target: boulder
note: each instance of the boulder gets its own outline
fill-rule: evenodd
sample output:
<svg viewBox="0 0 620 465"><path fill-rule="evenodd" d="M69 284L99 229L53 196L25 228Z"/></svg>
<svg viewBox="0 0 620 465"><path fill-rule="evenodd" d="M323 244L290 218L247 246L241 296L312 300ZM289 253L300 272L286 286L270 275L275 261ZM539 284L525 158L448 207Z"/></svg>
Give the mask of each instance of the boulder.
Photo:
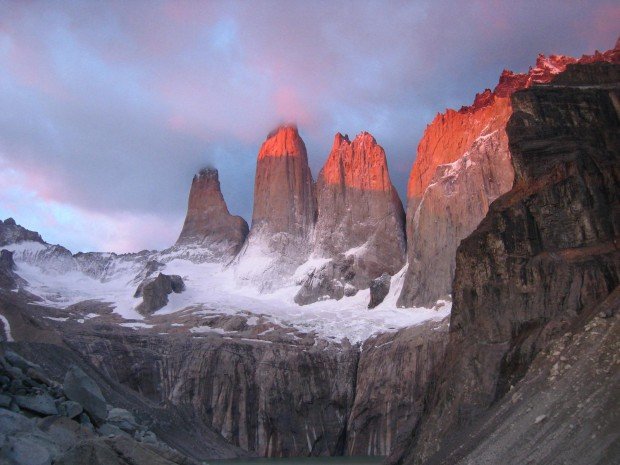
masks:
<svg viewBox="0 0 620 465"><path fill-rule="evenodd" d="M383 302L383 301L389 292L391 279L390 275L384 272L380 277L373 280L370 285L370 301L367 308L371 309L374 308Z"/></svg>
<svg viewBox="0 0 620 465"><path fill-rule="evenodd" d="M102 423L107 417L107 406L106 401L98 385L80 368L76 365L72 365L67 372L64 381L64 390L67 398L80 404L83 408L96 423Z"/></svg>
<svg viewBox="0 0 620 465"><path fill-rule="evenodd" d="M64 401L59 404L58 408L59 414L72 419L78 416L83 412L83 408L79 403L74 401L68 400L69 401Z"/></svg>
<svg viewBox="0 0 620 465"><path fill-rule="evenodd" d="M138 427L136 420L133 414L126 409L118 408L113 408L108 412L108 416L106 422L117 427L126 432L133 433Z"/></svg>
<svg viewBox="0 0 620 465"><path fill-rule="evenodd" d="M15 396L15 400L20 408L43 415L56 415L59 413L53 398L48 394L42 393L34 396L20 395Z"/></svg>
<svg viewBox="0 0 620 465"><path fill-rule="evenodd" d="M136 308L142 315L149 315L162 308L168 303L168 295L172 293L182 293L185 289L185 285L181 277L177 275L168 275L160 273L154 278L147 278L139 285L134 295L135 298L143 297L143 301Z"/></svg>

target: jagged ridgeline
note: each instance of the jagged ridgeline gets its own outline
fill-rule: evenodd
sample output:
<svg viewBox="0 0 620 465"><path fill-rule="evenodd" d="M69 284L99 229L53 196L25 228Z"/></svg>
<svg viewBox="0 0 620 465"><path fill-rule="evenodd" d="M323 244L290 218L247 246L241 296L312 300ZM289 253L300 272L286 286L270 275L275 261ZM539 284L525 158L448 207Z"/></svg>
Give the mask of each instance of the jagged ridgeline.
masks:
<svg viewBox="0 0 620 465"><path fill-rule="evenodd" d="M478 94L473 105L438 116L424 134L410 178L406 215L390 179L384 149L368 132L352 139L337 133L325 164L314 183L304 143L296 126L283 126L270 133L258 153L252 225L228 211L215 169L203 169L193 178L185 223L177 242L167 250L123 254L92 252L74 254L10 220L0 222L0 459L9 464L194 464L219 457L389 456L387 463L410 464L534 463L591 465L618 462L620 433L618 421L620 270L620 50L616 49L576 59L561 56L541 57L527 74L503 73L497 88Z"/></svg>

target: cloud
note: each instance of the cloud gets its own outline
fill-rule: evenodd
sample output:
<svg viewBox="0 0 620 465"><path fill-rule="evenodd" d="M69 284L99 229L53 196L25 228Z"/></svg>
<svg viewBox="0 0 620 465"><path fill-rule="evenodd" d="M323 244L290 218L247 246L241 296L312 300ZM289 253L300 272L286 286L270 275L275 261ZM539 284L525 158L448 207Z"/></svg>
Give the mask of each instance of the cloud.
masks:
<svg viewBox="0 0 620 465"><path fill-rule="evenodd" d="M19 2L0 1L0 106L0 156L5 161L0 176L18 172L23 192L36 192L36 202L46 202L73 211L76 224L85 219L127 223L129 218L151 221L145 228L174 224L183 215L192 174L208 163L220 169L224 194L232 212L250 218L256 152L268 132L281 121L297 121L308 148L311 166L316 175L327 156L334 133L371 132L385 149L394 183L403 194L417 144L426 125L438 111L470 103L475 93L495 84L503 67L524 72L539 52L578 55L612 47L620 20L620 8L615 1L431 1L263 1L197 2L193 1ZM135 227L127 228L128 244L140 248L158 247L162 240ZM78 247L103 247L110 242L102 236L83 241L75 228L73 243ZM11 210L18 221L29 215L28 201ZM40 225L45 236L56 234L53 229L66 223Z"/></svg>

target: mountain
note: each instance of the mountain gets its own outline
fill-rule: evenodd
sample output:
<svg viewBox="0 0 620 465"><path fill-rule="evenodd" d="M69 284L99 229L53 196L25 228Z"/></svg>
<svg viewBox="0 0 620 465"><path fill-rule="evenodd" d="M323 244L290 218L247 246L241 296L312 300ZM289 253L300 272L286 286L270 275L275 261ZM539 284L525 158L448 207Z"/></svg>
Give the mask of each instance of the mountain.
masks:
<svg viewBox="0 0 620 465"><path fill-rule="evenodd" d="M505 70L494 90L487 89L476 97L472 105L438 115L427 128L418 146L417 154L409 179L407 194L407 217L408 267L403 288L398 302L400 306L431 306L437 299L450 293L455 270L455 253L459 243L472 232L485 216L492 201L512 187L514 175L505 127L513 111L510 96L517 90L549 82L572 63L617 62L620 58L620 51L617 45L614 50L577 59L560 55L538 56L535 67L522 75Z"/></svg>
<svg viewBox="0 0 620 465"><path fill-rule="evenodd" d="M233 216L229 212L221 191L218 172L215 168L207 168L201 170L193 179L189 195L187 215L180 235L176 243L176 247L189 246L196 246L206 250L211 261L227 261L234 257L241 248L248 233L248 226L245 220L239 216Z"/></svg>
<svg viewBox="0 0 620 465"><path fill-rule="evenodd" d="M297 267L306 260L310 252L310 240L316 217L316 203L313 179L308 163L308 159L305 145L295 125L284 125L271 132L261 147L258 155L254 191L254 204L251 228L246 242L235 262L236 273L239 280L257 285L263 290L273 290L289 278Z"/></svg>
<svg viewBox="0 0 620 465"><path fill-rule="evenodd" d="M398 463L451 464L482 463L615 463L618 452L618 373L616 356L619 339L617 311L620 305L620 252L617 245L620 238L620 119L617 106L620 93L620 65L602 62L571 64L548 85L534 85L511 95L512 115L506 128L515 176L514 187L491 204L487 217L458 247L449 340L435 390L429 394L424 414L409 442L392 460Z"/></svg>
<svg viewBox="0 0 620 465"><path fill-rule="evenodd" d="M385 273L395 275L405 263L406 245L404 229L404 210L396 190L391 182L384 150L368 132L362 132L351 142L347 136L336 134L331 151L318 177L316 186L318 214L314 237L313 256L333 260L310 273L304 282L296 301L303 304L311 303L326 295L337 298L343 297L345 285L355 289L367 289L371 281Z"/></svg>

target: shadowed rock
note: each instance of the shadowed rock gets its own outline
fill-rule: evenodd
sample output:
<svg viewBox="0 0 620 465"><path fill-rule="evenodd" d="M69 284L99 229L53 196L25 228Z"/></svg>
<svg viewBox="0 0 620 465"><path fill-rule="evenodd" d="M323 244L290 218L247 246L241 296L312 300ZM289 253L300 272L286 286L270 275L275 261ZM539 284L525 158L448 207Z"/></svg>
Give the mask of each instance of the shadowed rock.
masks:
<svg viewBox="0 0 620 465"><path fill-rule="evenodd" d="M235 256L243 244L248 233L248 226L245 220L239 216L233 216L229 212L221 191L218 172L215 168L207 168L200 171L193 179L188 202L188 210L182 231L176 244L178 246L188 245L199 246L210 252L209 261L225 261Z"/></svg>
<svg viewBox="0 0 620 465"><path fill-rule="evenodd" d="M135 298L143 297L143 302L136 308L142 315L149 315L162 308L168 303L168 295L172 293L182 293L185 289L185 285L181 277L177 275L168 275L160 273L154 278L147 278L139 285L134 295Z"/></svg>
<svg viewBox="0 0 620 465"><path fill-rule="evenodd" d="M67 372L64 379L64 390L67 398L80 404L93 420L97 423L101 423L107 419L107 406L106 401L98 385L81 369L74 364Z"/></svg>
<svg viewBox="0 0 620 465"><path fill-rule="evenodd" d="M586 65L573 64L549 86L536 86L512 94L513 114L507 128L515 174L514 188L494 202L476 231L462 242L457 252L449 342L442 372L437 381L437 388L426 408L427 414L399 461L407 463L479 463L466 455L484 442L488 432L503 428L497 437L476 451L476 457L491 456L496 463L522 463L536 456L536 463L603 463L618 457L612 446L618 441L617 419L607 406L619 402L612 365L606 353L618 343L617 323L592 320L607 305L617 305L620 280L620 252L617 245L620 238L620 123L618 107L620 92L620 64L597 63ZM506 397L515 386L532 396L543 388L549 393L502 424L508 411L489 420L492 424L478 424L495 405L517 403L520 397ZM580 408L576 399L588 399L593 410L591 419L581 422L576 434L549 415L548 404L554 398L560 415L568 419L570 408ZM558 345L571 348L581 371L570 371L565 385L554 385L568 359L549 357ZM548 433L528 434L531 427L552 422ZM598 325L601 336L587 338L590 325ZM525 424L521 419L532 407L536 409ZM541 370L549 370L549 379L541 378ZM535 359L540 370L529 371ZM479 427L475 436L467 425ZM511 447L496 448L500 440ZM524 375L531 385L521 383ZM590 369L595 360L600 366Z"/></svg>
<svg viewBox="0 0 620 465"><path fill-rule="evenodd" d="M514 175L505 127L512 113L510 95L517 90L539 83L548 83L568 65L578 62L585 63L617 60L618 50L613 50L577 59L560 55L538 56L535 66L525 74L517 74L504 70L494 91L488 89L477 95L471 106L439 114L427 128L418 147L408 184L407 215L408 267L403 288L398 301L398 306L430 306L441 297L450 293L455 269L455 253L460 241L469 235L485 216L492 201L512 187Z"/></svg>
<svg viewBox="0 0 620 465"><path fill-rule="evenodd" d="M391 276L385 272L382 276L373 280L370 285L370 296L371 296L368 308L371 309L382 303L385 298L389 292L390 286L390 282Z"/></svg>

